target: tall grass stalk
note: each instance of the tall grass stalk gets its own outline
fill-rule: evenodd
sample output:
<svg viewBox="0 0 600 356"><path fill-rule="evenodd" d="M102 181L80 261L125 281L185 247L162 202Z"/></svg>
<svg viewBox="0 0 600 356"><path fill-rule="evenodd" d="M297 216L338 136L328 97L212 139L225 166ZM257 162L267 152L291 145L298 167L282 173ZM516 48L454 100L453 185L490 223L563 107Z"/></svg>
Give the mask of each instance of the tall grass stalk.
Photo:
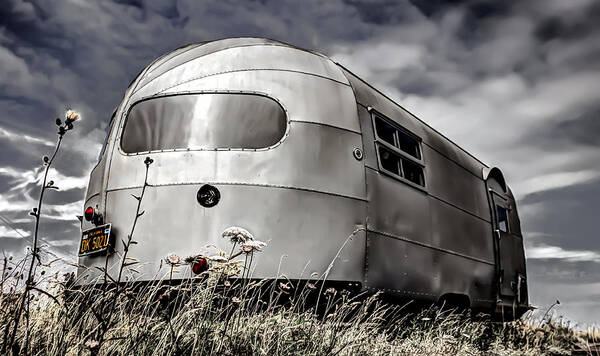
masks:
<svg viewBox="0 0 600 356"><path fill-rule="evenodd" d="M44 193L49 189L58 191L58 187L54 185L54 181L48 181L48 174L60 148L63 138L66 133L74 128L73 123L79 119L81 115L69 109L66 114L66 119L64 123L58 117L55 122L58 129L57 133L58 137L53 153L50 157L44 156L42 160L45 167L41 184L38 205L29 214L35 218L35 224L32 244L30 252L31 258L29 266L26 272L25 286L15 313L4 333L2 352L6 352L9 347L13 354L18 354L20 350L17 343L15 343L15 337L23 312L25 312L26 327L25 350L26 354L28 351L29 337L30 307L31 291L36 290L45 294L45 292L37 288L37 284L34 280L37 265L41 263L38 244L38 236L40 219L42 212Z"/></svg>

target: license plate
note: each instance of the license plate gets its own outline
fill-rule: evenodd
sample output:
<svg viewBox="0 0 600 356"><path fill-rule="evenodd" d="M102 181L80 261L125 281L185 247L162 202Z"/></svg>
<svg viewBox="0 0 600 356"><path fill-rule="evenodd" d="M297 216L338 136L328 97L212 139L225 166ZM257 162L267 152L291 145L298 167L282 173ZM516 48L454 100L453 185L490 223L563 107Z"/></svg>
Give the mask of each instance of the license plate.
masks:
<svg viewBox="0 0 600 356"><path fill-rule="evenodd" d="M87 256L96 254L105 253L111 245L110 233L111 231L111 224L106 224L82 232L82 237L79 252L79 256Z"/></svg>

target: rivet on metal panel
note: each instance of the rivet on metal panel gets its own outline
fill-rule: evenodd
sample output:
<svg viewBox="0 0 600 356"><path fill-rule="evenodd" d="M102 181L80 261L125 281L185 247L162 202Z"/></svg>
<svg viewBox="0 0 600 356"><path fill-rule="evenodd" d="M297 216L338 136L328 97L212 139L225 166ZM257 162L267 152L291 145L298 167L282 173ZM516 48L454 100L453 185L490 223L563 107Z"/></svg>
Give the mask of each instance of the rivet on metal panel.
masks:
<svg viewBox="0 0 600 356"><path fill-rule="evenodd" d="M354 148L353 153L354 157L359 161L361 161L363 158L363 151L359 148Z"/></svg>

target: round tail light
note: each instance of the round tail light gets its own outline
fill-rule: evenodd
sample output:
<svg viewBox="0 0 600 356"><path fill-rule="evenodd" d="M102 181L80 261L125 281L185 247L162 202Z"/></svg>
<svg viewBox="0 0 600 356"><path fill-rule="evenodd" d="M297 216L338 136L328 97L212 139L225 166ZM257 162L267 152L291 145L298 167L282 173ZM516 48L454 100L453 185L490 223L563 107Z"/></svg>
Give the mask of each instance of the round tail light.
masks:
<svg viewBox="0 0 600 356"><path fill-rule="evenodd" d="M87 207L85 210L84 214L86 221L92 221L93 217L94 219L95 211L93 207Z"/></svg>
<svg viewBox="0 0 600 356"><path fill-rule="evenodd" d="M193 263L192 268L193 273L195 274L199 274L208 270L209 266L208 265L208 261L204 258L202 258Z"/></svg>

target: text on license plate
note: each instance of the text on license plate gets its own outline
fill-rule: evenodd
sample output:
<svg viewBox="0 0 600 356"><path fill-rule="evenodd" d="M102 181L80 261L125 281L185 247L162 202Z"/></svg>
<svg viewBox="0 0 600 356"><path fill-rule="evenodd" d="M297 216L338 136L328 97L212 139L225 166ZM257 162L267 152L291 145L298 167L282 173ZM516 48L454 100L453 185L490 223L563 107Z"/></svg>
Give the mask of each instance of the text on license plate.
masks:
<svg viewBox="0 0 600 356"><path fill-rule="evenodd" d="M79 252L79 256L89 255L106 251L110 245L110 238L111 224L106 224L85 231L82 233L82 237Z"/></svg>

